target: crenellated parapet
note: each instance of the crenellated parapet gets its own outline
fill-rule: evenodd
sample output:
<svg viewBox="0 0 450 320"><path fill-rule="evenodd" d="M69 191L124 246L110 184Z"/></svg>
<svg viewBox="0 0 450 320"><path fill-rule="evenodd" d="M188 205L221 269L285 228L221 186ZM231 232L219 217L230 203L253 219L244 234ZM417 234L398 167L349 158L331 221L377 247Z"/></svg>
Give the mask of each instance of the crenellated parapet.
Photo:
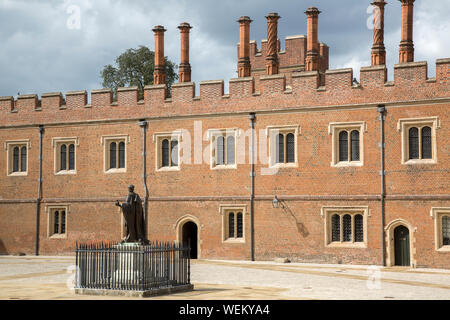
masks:
<svg viewBox="0 0 450 320"><path fill-rule="evenodd" d="M385 66L377 66L365 67L360 70L360 84L353 84L353 69L326 70L322 84L320 71L305 71L292 73L292 80L290 86L286 86L286 76L282 74L261 77L257 85L254 77L243 77L229 80L229 93L224 92L224 80L207 81L201 82L198 96L193 82L173 84L171 98L167 98L167 85L153 85L145 87L143 100L139 101L138 87L122 88L117 89L117 102L113 102L113 91L109 89L94 90L90 94L90 104L88 104L88 93L84 91L74 91L66 93L65 98L60 92L43 94L40 100L36 94L22 95L16 98L10 97L0 97L0 127L19 125L29 125L86 121L112 119L110 120L168 117L225 113L264 111L333 106L337 107L355 104L372 104L427 100L442 98L450 98L450 59L439 59L436 63L436 78L427 78L427 62L414 62L394 65L394 81L387 82L387 70Z"/></svg>

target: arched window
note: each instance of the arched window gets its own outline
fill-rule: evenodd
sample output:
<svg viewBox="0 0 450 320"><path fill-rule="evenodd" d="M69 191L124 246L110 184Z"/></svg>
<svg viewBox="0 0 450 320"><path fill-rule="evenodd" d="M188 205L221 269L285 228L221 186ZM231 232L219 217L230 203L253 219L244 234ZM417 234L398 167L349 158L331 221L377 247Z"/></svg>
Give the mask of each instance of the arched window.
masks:
<svg viewBox="0 0 450 320"><path fill-rule="evenodd" d="M355 130L351 132L351 161L359 161L360 159L360 135L359 131Z"/></svg>
<svg viewBox="0 0 450 320"><path fill-rule="evenodd" d="M120 142L119 145L119 168L125 168L125 142Z"/></svg>
<svg viewBox="0 0 450 320"><path fill-rule="evenodd" d="M295 161L295 138L294 134L290 133L286 136L286 146L287 144L286 151L286 162L289 163L294 163Z"/></svg>
<svg viewBox="0 0 450 320"><path fill-rule="evenodd" d="M19 147L14 147L13 152L13 172L19 172Z"/></svg>
<svg viewBox="0 0 450 320"><path fill-rule="evenodd" d="M351 215L348 215L348 214L343 217L343 241L346 242L351 242L352 240L352 219Z"/></svg>
<svg viewBox="0 0 450 320"><path fill-rule="evenodd" d="M237 231L236 233L236 237L238 238L242 238L243 236L243 215L240 211L238 214L237 212L237 216L236 221L237 219L236 226Z"/></svg>
<svg viewBox="0 0 450 320"><path fill-rule="evenodd" d="M227 141L227 158L226 156L227 165L234 165L235 163L235 140L234 136L228 136Z"/></svg>
<svg viewBox="0 0 450 320"><path fill-rule="evenodd" d="M357 215L354 217L354 221L355 227L354 226L355 232L355 242L364 242L363 222L363 216L361 215Z"/></svg>
<svg viewBox="0 0 450 320"><path fill-rule="evenodd" d="M63 211L61 213L61 229L60 233L63 234L65 234L66 230L66 213L67 212Z"/></svg>
<svg viewBox="0 0 450 320"><path fill-rule="evenodd" d="M284 163L285 161L284 151L285 149L284 139L284 135L282 134L278 134L276 138L276 157L277 163Z"/></svg>
<svg viewBox="0 0 450 320"><path fill-rule="evenodd" d="M27 170L27 146L26 148L25 146L21 148L21 160L20 171L22 172L26 172Z"/></svg>
<svg viewBox="0 0 450 320"><path fill-rule="evenodd" d="M432 159L432 132L430 127L427 126L422 128L422 159Z"/></svg>
<svg viewBox="0 0 450 320"><path fill-rule="evenodd" d="M442 231L443 241L442 245L446 246L450 245L450 216L443 216L442 219Z"/></svg>
<svg viewBox="0 0 450 320"><path fill-rule="evenodd" d="M59 232L59 211L55 211L54 214L54 234L58 234Z"/></svg>
<svg viewBox="0 0 450 320"><path fill-rule="evenodd" d="M115 169L117 166L117 143L115 142L111 142L110 147L110 169Z"/></svg>
<svg viewBox="0 0 450 320"><path fill-rule="evenodd" d="M229 238L234 238L235 236L235 216L233 212L229 213L229 225L228 223L229 231Z"/></svg>
<svg viewBox="0 0 450 320"><path fill-rule="evenodd" d="M224 140L225 140L223 136L219 136L217 139L217 165L224 165L225 163L225 146L224 148L225 143Z"/></svg>
<svg viewBox="0 0 450 320"><path fill-rule="evenodd" d="M419 132L418 128L414 127L413 127L409 129L409 159L419 159Z"/></svg>
<svg viewBox="0 0 450 320"><path fill-rule="evenodd" d="M339 161L348 161L348 132L346 131L341 131L339 134Z"/></svg>
<svg viewBox="0 0 450 320"><path fill-rule="evenodd" d="M336 214L332 216L332 238L332 242L340 242L340 216Z"/></svg>
<svg viewBox="0 0 450 320"><path fill-rule="evenodd" d="M169 150L169 141L168 139L164 139L162 142L162 167L169 167L169 157L170 159Z"/></svg>
<svg viewBox="0 0 450 320"><path fill-rule="evenodd" d="M62 171L67 170L67 145L63 144L60 148L60 170Z"/></svg>
<svg viewBox="0 0 450 320"><path fill-rule="evenodd" d="M69 147L69 170L75 170L75 148L74 144L71 144Z"/></svg>
<svg viewBox="0 0 450 320"><path fill-rule="evenodd" d="M178 141L176 140L172 140L171 143L171 166L178 166Z"/></svg>

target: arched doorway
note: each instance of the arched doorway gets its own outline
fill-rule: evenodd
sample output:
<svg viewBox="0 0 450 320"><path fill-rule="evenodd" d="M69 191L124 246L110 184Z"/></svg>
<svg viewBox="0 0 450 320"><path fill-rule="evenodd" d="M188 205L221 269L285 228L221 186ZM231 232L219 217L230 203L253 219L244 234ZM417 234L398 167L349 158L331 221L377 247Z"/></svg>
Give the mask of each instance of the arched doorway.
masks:
<svg viewBox="0 0 450 320"><path fill-rule="evenodd" d="M183 245L190 245L191 251L190 258L193 259L197 259L198 257L198 229L197 225L193 222L192 221L188 221L183 225L182 230L182 241Z"/></svg>
<svg viewBox="0 0 450 320"><path fill-rule="evenodd" d="M394 229L394 240L395 262L395 266L411 266L410 257L410 238L409 229L402 224Z"/></svg>

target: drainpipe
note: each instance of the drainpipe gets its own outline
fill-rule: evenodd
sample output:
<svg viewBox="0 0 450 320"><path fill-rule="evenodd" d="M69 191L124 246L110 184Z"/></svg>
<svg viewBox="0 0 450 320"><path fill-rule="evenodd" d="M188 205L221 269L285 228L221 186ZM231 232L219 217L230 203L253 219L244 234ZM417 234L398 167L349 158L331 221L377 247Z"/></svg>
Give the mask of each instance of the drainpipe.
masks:
<svg viewBox="0 0 450 320"><path fill-rule="evenodd" d="M254 139L254 133L256 117L255 113L250 113L249 117L251 130L250 155L250 159L251 169L250 173L251 181L250 207L250 239L251 261L255 261L254 246L254 210L255 186L254 188L255 182L255 177L256 175L255 170Z"/></svg>
<svg viewBox="0 0 450 320"><path fill-rule="evenodd" d="M386 173L385 168L385 133L384 129L385 121L385 116L386 110L385 105L379 105L377 110L380 114L379 118L380 122L380 126L381 142L380 141L381 169L380 173L381 179L381 195L380 193L381 201L381 213L382 241L382 262L383 266L386 266L386 255L385 232L384 228L385 226L385 199L386 195L385 186L385 177Z"/></svg>
<svg viewBox="0 0 450 320"><path fill-rule="evenodd" d="M44 132L45 131L43 126L39 126L39 167L38 190L38 195L36 203L36 218L35 251L35 255L38 256L39 254L39 244L40 224L40 210L42 194L42 167L43 155L42 148L43 142L42 144Z"/></svg>
<svg viewBox="0 0 450 320"><path fill-rule="evenodd" d="M147 180L146 159L147 159L146 144L147 138L146 140L147 132L148 122L144 120L143 120L139 122L139 126L142 128L143 142L142 148L143 166L143 182L145 190L144 209L144 220L145 226L144 230L145 234L145 238L147 239L148 227L147 223L148 215L148 205L149 193L147 184Z"/></svg>

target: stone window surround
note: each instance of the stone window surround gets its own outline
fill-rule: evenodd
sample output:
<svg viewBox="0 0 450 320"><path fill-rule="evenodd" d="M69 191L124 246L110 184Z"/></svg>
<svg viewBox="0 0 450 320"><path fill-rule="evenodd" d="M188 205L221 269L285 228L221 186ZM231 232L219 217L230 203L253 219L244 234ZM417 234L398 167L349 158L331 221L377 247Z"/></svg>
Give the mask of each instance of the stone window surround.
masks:
<svg viewBox="0 0 450 320"><path fill-rule="evenodd" d="M158 172L177 171L181 171L181 149L180 144L182 141L182 131L178 130L177 131L169 132L154 133L153 137L153 141L155 144L155 170ZM175 138L178 142L178 166L162 167L162 141L165 139L174 140Z"/></svg>
<svg viewBox="0 0 450 320"><path fill-rule="evenodd" d="M399 119L397 129L401 134L401 164L405 165L416 164L437 164L437 146L436 131L441 128L440 121L438 117L423 117L421 118L415 118ZM432 159L409 159L409 129L412 127L416 127L420 129L428 125L431 129L432 135ZM419 144L419 154L421 154L421 149ZM418 138L421 140L421 137Z"/></svg>
<svg viewBox="0 0 450 320"><path fill-rule="evenodd" d="M364 165L364 133L367 132L367 126L365 121L359 121L355 122L334 122L330 123L328 129L329 133L332 137L332 156L331 167L360 167ZM339 135L341 131L346 131L350 132L354 130L358 130L359 132L360 143L359 147L360 159L359 161L351 161L350 157L348 161L339 161ZM349 134L348 138L351 139Z"/></svg>
<svg viewBox="0 0 450 320"><path fill-rule="evenodd" d="M28 175L29 163L29 151L31 148L31 144L29 139L17 139L19 140L14 140L6 141L4 145L5 150L7 154L7 164L6 168L7 172L7 176L26 176ZM28 147L27 148L27 170L24 172L12 172L13 170L13 149L16 147L22 147L24 146ZM19 152L19 164L20 162L20 154Z"/></svg>
<svg viewBox="0 0 450 320"><path fill-rule="evenodd" d="M443 243L442 226L442 217L446 216L450 217L450 207L433 207L430 211L430 215L433 220L435 221L435 250L441 252L449 252L450 254L450 245L443 246L442 241Z"/></svg>
<svg viewBox="0 0 450 320"><path fill-rule="evenodd" d="M54 137L56 138L52 138L52 146L54 150L54 174L57 175L73 175L77 174L77 150L79 145L79 141L78 137ZM63 144L68 144L66 145L74 144L75 148L74 170L60 170L60 159L61 155L60 150L60 146ZM67 153L69 153L69 150L67 150Z"/></svg>
<svg viewBox="0 0 450 320"><path fill-rule="evenodd" d="M324 226L324 230L325 238L324 243L326 248L368 248L368 219L370 216L370 211L368 206L326 206L321 208L321 215L325 221ZM331 219L334 214L343 215L348 214L352 216L352 242L332 242L332 226ZM363 217L363 226L364 242L354 242L354 216L360 213ZM342 233L342 226L341 231Z"/></svg>
<svg viewBox="0 0 450 320"><path fill-rule="evenodd" d="M211 146L210 151L210 166L211 170L233 169L237 169L237 165L238 139L241 133L238 128L228 128L224 129L208 129L208 137ZM235 157L235 163L231 165L225 164L227 165L216 165L216 157L215 153L216 147L216 140L218 136L222 136L226 138L225 139L224 148L227 148L227 137L231 136L232 134L235 139L235 153L234 151Z"/></svg>
<svg viewBox="0 0 450 320"><path fill-rule="evenodd" d="M219 205L219 213L222 217L222 243L238 244L239 243L246 243L246 217L248 214L247 205L232 204L230 205ZM243 216L242 226L243 230L243 238L228 238L229 233L228 224L229 223L228 214L232 212L237 213L242 212Z"/></svg>
<svg viewBox="0 0 450 320"><path fill-rule="evenodd" d="M301 134L301 129L299 125L281 125L279 126L266 126L266 135L269 140L269 168L298 168L298 138ZM295 147L295 151L294 153L295 159L294 163L277 163L276 144L276 138L279 133L283 134L287 134L291 133L294 134L295 141L294 143Z"/></svg>
<svg viewBox="0 0 450 320"><path fill-rule="evenodd" d="M56 204L54 205L50 205L46 206L45 211L47 214L47 237L51 239L67 239L68 227L68 216L70 212L70 206L67 204ZM53 232L54 222L54 218L53 213L56 211L65 211L66 215L65 228L65 233L63 234L56 234Z"/></svg>
<svg viewBox="0 0 450 320"><path fill-rule="evenodd" d="M127 171L127 147L130 142L130 136L125 134L118 134L114 135L105 135L101 137L101 143L104 149L103 155L104 171L105 174L124 173ZM110 154L109 145L113 142L119 143L121 142L125 142L125 168L112 168L114 169L109 168L110 160ZM119 159L116 160L119 161Z"/></svg>

